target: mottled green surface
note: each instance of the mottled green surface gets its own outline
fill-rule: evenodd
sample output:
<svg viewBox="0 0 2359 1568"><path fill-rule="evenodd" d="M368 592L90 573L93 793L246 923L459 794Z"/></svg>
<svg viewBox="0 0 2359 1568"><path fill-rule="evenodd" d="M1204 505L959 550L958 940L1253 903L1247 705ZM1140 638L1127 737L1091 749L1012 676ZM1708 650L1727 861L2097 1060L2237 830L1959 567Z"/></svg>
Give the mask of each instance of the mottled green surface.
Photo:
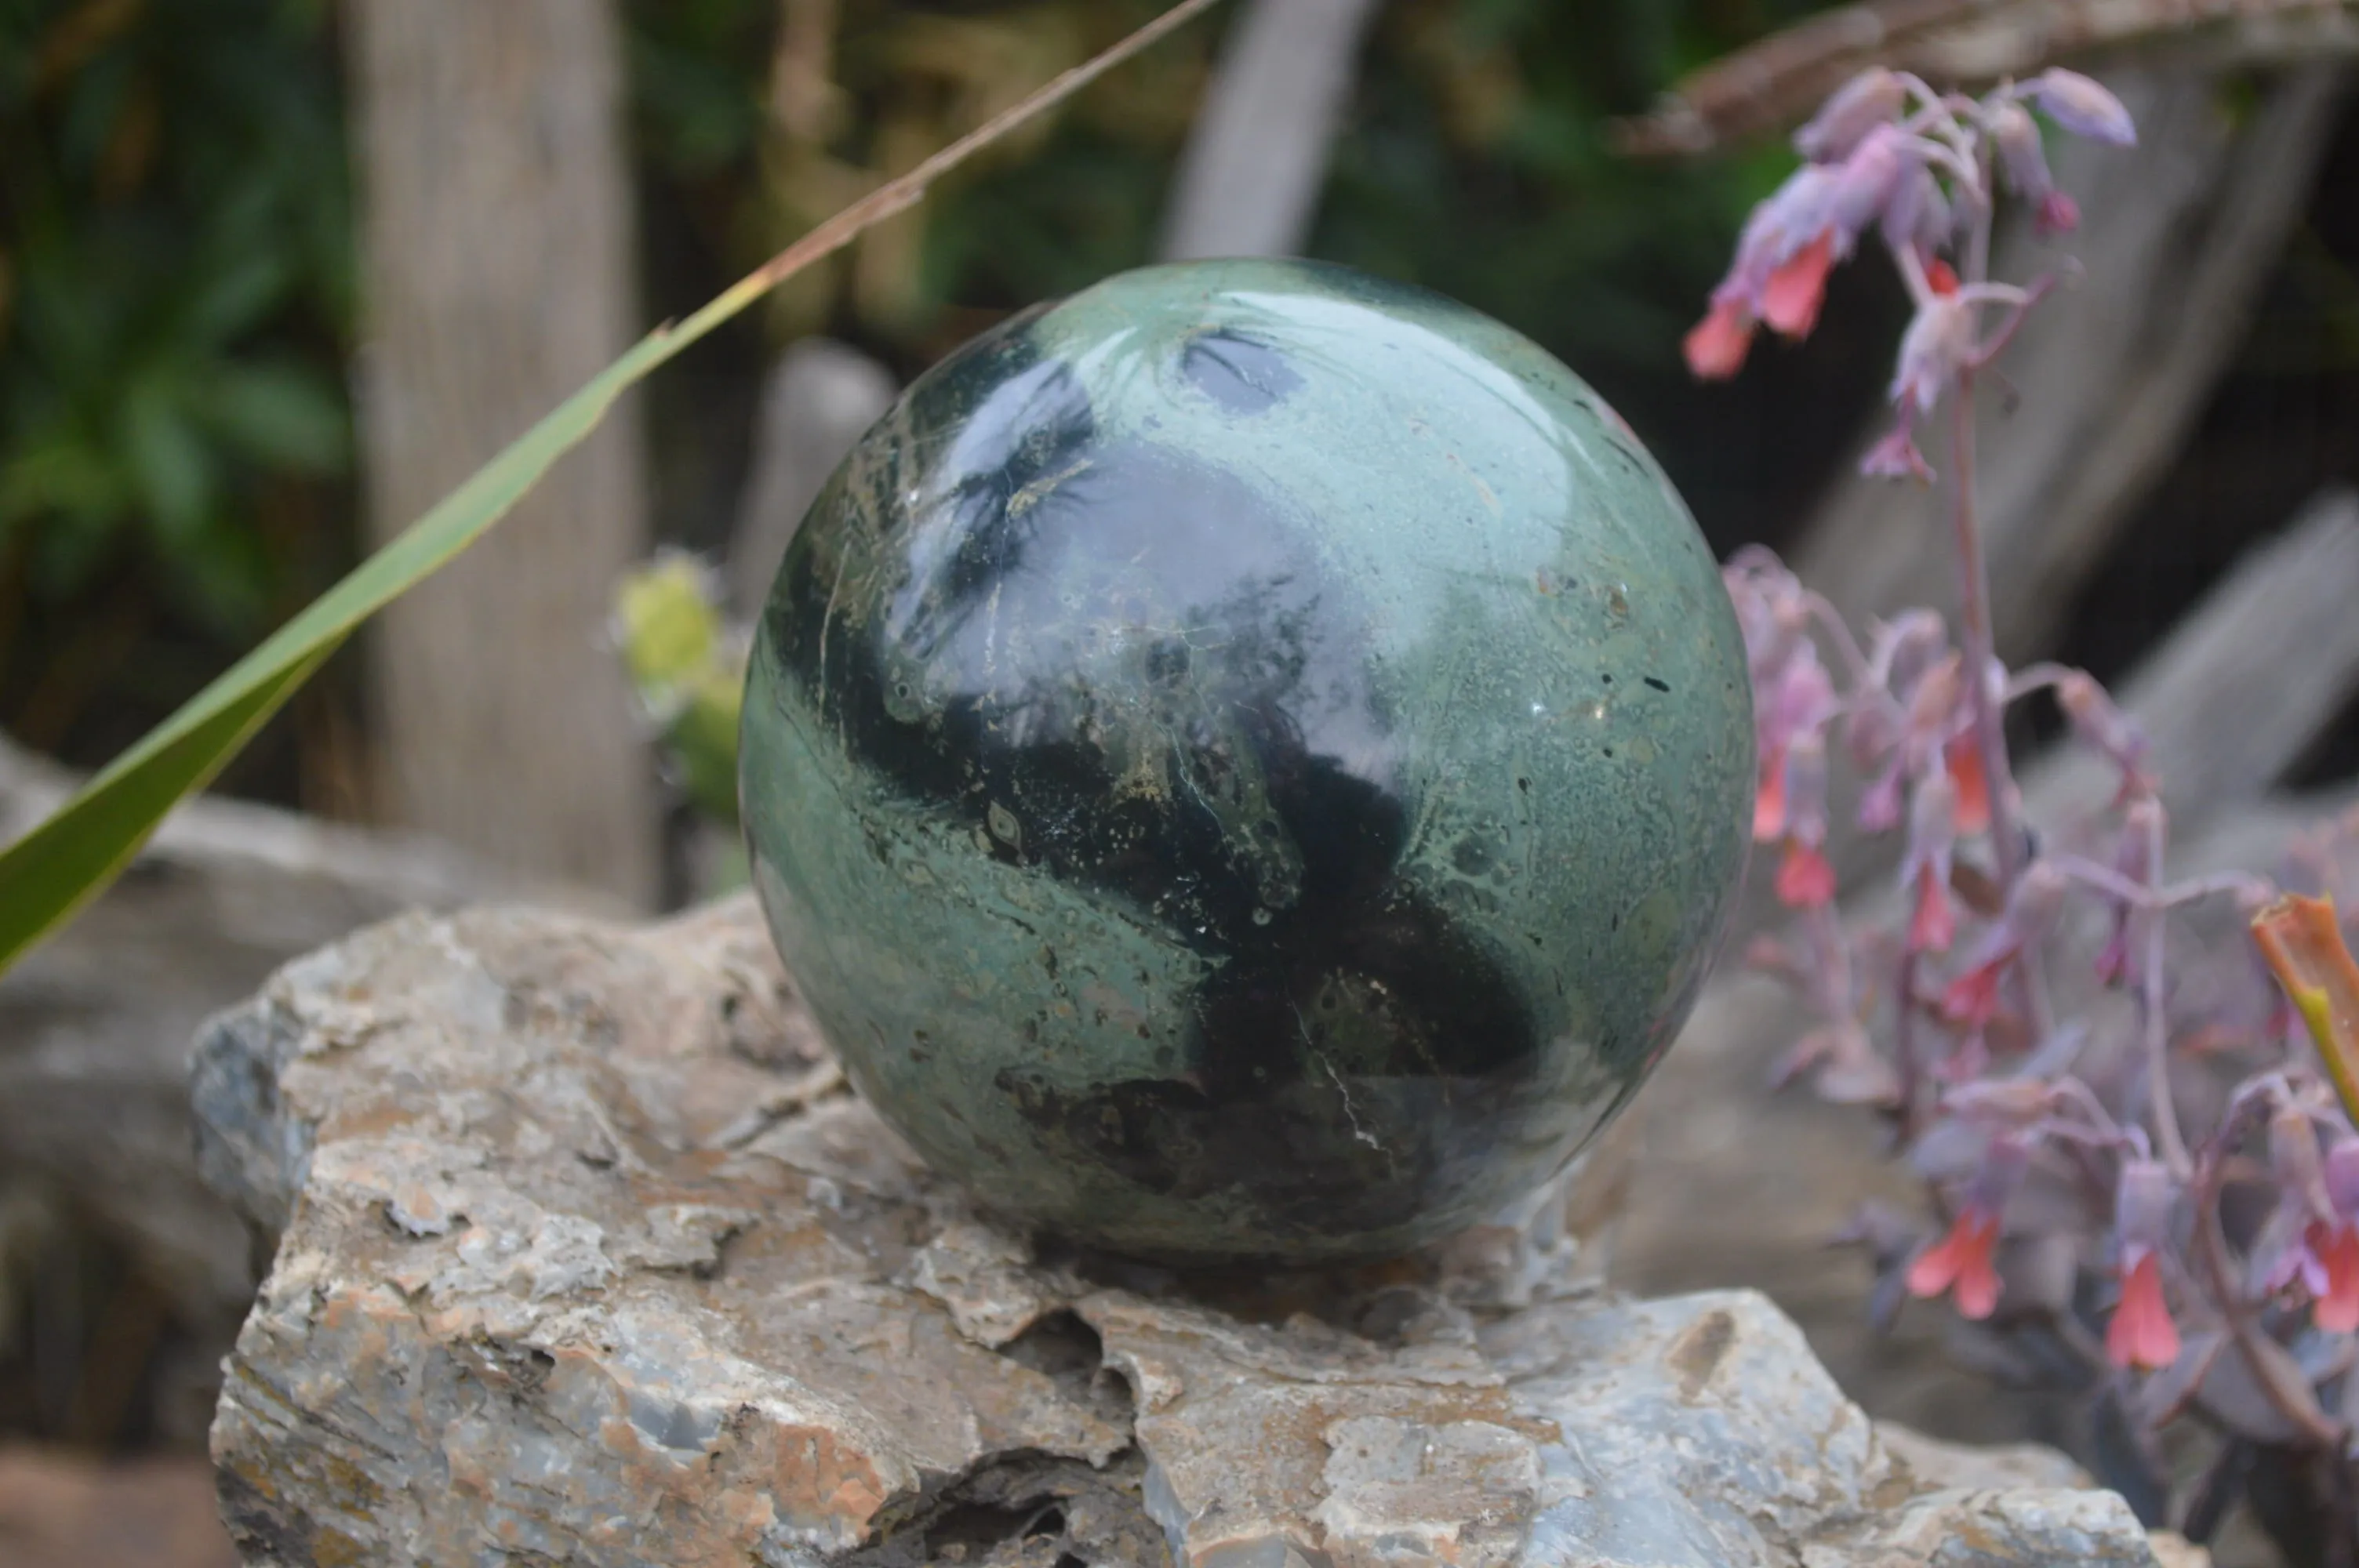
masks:
<svg viewBox="0 0 2359 1568"><path fill-rule="evenodd" d="M787 557L760 627L745 704L740 783L758 888L780 947L862 1091L929 1159L1006 1213L1120 1250L1174 1259L1346 1257L1399 1249L1463 1227L1552 1173L1636 1087L1685 1015L1723 925L1742 860L1753 752L1742 646L1714 567L1683 507L1623 423L1560 364L1504 326L1435 296L1310 264L1226 261L1128 273L975 340L913 385L822 492Z"/></svg>

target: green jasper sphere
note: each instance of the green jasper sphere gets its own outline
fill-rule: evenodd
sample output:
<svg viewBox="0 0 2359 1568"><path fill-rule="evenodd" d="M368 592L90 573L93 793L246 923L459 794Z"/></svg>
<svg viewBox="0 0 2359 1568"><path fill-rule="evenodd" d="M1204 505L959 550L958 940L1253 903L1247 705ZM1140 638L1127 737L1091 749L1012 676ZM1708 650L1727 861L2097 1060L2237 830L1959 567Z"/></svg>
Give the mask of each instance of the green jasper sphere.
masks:
<svg viewBox="0 0 2359 1568"><path fill-rule="evenodd" d="M744 710L739 783L756 886L777 946L860 1092L928 1161L1001 1214L1117 1251L1170 1261L1319 1260L1395 1253L1483 1221L1553 1174L1631 1097L1685 1018L1724 925L1744 860L1754 760L1749 692L1738 629L1713 562L1684 506L1624 423L1557 360L1502 324L1437 296L1323 265L1236 260L1144 268L1011 319L963 346L913 384L832 476L795 535L759 624Z"/></svg>

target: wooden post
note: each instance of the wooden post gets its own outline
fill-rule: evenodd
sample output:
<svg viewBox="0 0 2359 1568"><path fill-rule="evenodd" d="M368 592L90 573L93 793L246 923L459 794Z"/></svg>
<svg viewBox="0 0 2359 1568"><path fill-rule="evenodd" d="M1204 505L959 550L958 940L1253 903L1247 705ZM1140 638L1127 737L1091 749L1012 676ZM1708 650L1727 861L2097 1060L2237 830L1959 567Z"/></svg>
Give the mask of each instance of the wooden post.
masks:
<svg viewBox="0 0 2359 1568"><path fill-rule="evenodd" d="M607 0L353 0L348 14L362 192L367 338L358 376L371 534L379 541L398 531L627 346L636 330L618 20ZM444 837L497 864L599 888L644 905L658 896L659 857L651 756L637 730L623 674L601 640L614 581L646 549L647 502L637 417L627 401L479 547L385 613L375 643L376 806L382 816Z"/></svg>

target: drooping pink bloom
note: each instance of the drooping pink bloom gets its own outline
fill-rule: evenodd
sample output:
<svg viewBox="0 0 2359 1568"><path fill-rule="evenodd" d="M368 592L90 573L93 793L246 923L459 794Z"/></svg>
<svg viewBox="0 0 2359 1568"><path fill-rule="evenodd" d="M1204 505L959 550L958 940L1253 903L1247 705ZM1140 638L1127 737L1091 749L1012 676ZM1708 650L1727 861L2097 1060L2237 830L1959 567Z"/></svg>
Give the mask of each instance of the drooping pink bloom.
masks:
<svg viewBox="0 0 2359 1568"><path fill-rule="evenodd" d="M1820 848L1805 843L1798 838L1788 838L1775 882L1776 895L1784 905L1795 908L1821 907L1832 902L1837 888L1833 868Z"/></svg>
<svg viewBox="0 0 2359 1568"><path fill-rule="evenodd" d="M1763 287L1760 307L1762 319L1783 336L1798 339L1808 335L1814 326L1823 299L1827 277L1834 263L1834 236L1832 231L1821 233L1770 273Z"/></svg>
<svg viewBox="0 0 2359 1568"><path fill-rule="evenodd" d="M2312 1319L2319 1328L2332 1333L2359 1331L2359 1139L2343 1139L2326 1153L2324 1184L2330 1212L2327 1217L2311 1222L2304 1237L2312 1268L2306 1271L2313 1298Z"/></svg>
<svg viewBox="0 0 2359 1568"><path fill-rule="evenodd" d="M1781 785L1777 795L1780 819L1775 826L1785 845L1775 885L1776 895L1788 907L1818 907L1832 901L1835 889L1834 871L1822 852L1827 832L1827 768L1822 730L1816 724L1795 733L1784 747ZM1763 825L1760 809L1756 806L1756 833ZM1817 723L1824 723L1822 710Z"/></svg>
<svg viewBox="0 0 2359 1568"><path fill-rule="evenodd" d="M1974 1321L1989 1317L1995 1309L2002 1288L1992 1259L1999 1233L1998 1217L1973 1207L1962 1208L1943 1239L1916 1258L1906 1277L1909 1293L1927 1299L1951 1292L1960 1314Z"/></svg>
<svg viewBox="0 0 2359 1568"><path fill-rule="evenodd" d="M1726 380L1737 374L1748 354L1755 330L1755 319L1742 298L1715 297L1706 316L1690 330L1683 341L1683 352L1691 372L1701 381Z"/></svg>
<svg viewBox="0 0 2359 1568"><path fill-rule="evenodd" d="M1756 842L1771 843L1799 830L1815 844L1824 840L1826 773L1822 733L1839 706L1832 680L1808 638L1797 638L1777 649L1775 664L1756 666L1756 739L1761 775L1756 791L1753 832Z"/></svg>
<svg viewBox="0 0 2359 1568"><path fill-rule="evenodd" d="M2359 1139L2343 1138L2321 1160L2311 1116L2298 1105L2285 1105L2272 1114L2268 1139L2271 1172L2278 1191L2278 1206L2255 1250L2257 1287L2274 1292L2298 1284L2310 1300L2313 1324L2325 1332L2345 1333L2359 1329Z"/></svg>
<svg viewBox="0 0 2359 1568"><path fill-rule="evenodd" d="M1889 123L1870 125L1839 162L1804 164L1755 210L1744 228L1732 265L1711 297L1707 314L1688 335L1684 348L1691 371L1701 379L1724 379L1741 367L1757 322L1794 338L1805 335L1814 327L1831 267L1852 254L1862 233L1878 222L1908 176L1924 168L1926 143Z"/></svg>
<svg viewBox="0 0 2359 1568"><path fill-rule="evenodd" d="M2107 1357L2117 1366L2158 1369L2174 1364L2180 1352L2180 1337L2163 1294L2158 1254L2147 1252L2120 1274L2121 1293L2106 1332Z"/></svg>
<svg viewBox="0 0 2359 1568"><path fill-rule="evenodd" d="M2012 1135L1992 1138L1950 1227L1940 1241L1919 1255L1904 1277L1910 1294L1928 1299L1950 1293L1961 1315L1973 1320L1987 1319L1994 1312L2002 1289L1994 1261L2005 1206L2028 1165L2028 1147Z"/></svg>
<svg viewBox="0 0 2359 1568"><path fill-rule="evenodd" d="M2321 1330L2332 1333L2349 1333L2359 1329L2359 1233L2348 1223L2314 1222L2305 1238L2309 1259L2307 1270L2313 1299L2312 1320Z"/></svg>
<svg viewBox="0 0 2359 1568"><path fill-rule="evenodd" d="M1984 108L1984 123L2010 188L2035 210L2035 226L2040 233L2065 233L2078 226L2078 207L2054 185L2038 125L2018 100L2001 97Z"/></svg>
<svg viewBox="0 0 2359 1568"><path fill-rule="evenodd" d="M1908 951L1914 953L1947 951L1955 935L1955 917L1949 889L1956 829L1956 786L1945 771L1936 771L1918 781L1910 800L1908 839L1903 871L1903 885L1912 900L1908 939Z"/></svg>
<svg viewBox="0 0 2359 1568"><path fill-rule="evenodd" d="M2106 1331L2107 1356L2116 1366L2159 1368L2176 1362L2181 1340L2164 1295L2160 1261L2169 1242L2169 1217L2174 1195L2169 1172L2156 1161L2135 1159L2124 1162L2116 1194L2117 1273L2121 1293Z"/></svg>
<svg viewBox="0 0 2359 1568"><path fill-rule="evenodd" d="M1945 763L1958 792L1956 827L1961 835L1973 836L1987 831L1991 822L1991 788L1979 747L1971 734L1962 734L1951 739L1944 751Z"/></svg>
<svg viewBox="0 0 2359 1568"><path fill-rule="evenodd" d="M1782 746L1774 752L1766 750L1761 753L1752 826L1752 838L1758 843L1777 843L1784 838L1786 816L1784 751Z"/></svg>
<svg viewBox="0 0 2359 1568"><path fill-rule="evenodd" d="M2001 979L2007 965L2027 947L2038 947L2052 934L2060 916L2069 881L2046 860L2034 860L2018 878L2002 916L1988 928L1968 956L1966 967L1943 992L1942 1011L1951 1020L1979 1028L1995 1015Z"/></svg>

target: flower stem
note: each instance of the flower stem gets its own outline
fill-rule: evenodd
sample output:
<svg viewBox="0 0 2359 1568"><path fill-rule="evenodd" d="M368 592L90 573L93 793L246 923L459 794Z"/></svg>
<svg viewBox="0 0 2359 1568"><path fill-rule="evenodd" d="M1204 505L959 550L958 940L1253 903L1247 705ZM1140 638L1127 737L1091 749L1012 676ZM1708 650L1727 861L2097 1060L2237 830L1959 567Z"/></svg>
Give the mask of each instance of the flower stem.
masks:
<svg viewBox="0 0 2359 1568"><path fill-rule="evenodd" d="M2184 1180L2191 1173L2188 1149L2179 1120L2169 1074L2169 1033L2165 1008L2166 916L2158 910L2147 912L2146 950L2142 977L2142 1009L2149 1096L2158 1139L2165 1163L2175 1177ZM2158 808L2146 814L2147 856L2150 877L2159 884L2165 845L2164 816Z"/></svg>
<svg viewBox="0 0 2359 1568"><path fill-rule="evenodd" d="M2216 1134L2195 1168L2190 1192L2195 1247L2213 1302L2223 1316L2237 1353L2243 1357L2254 1383L2267 1400L2311 1448L2340 1453L2345 1431L2327 1417L2307 1388L2288 1387L2279 1378L2280 1364L2291 1365L2289 1357L2272 1357L2263 1345L2249 1307L2231 1277L2220 1218L2223 1139ZM2242 1119L2232 1115L2223 1132Z"/></svg>
<svg viewBox="0 0 2359 1568"><path fill-rule="evenodd" d="M1976 507L1974 377L1971 370L1963 371L1952 394L1950 475L1953 541L1959 578L1961 637L1969 685L1970 714L1987 785L1991 836L2002 900L2010 897L2024 867L2026 845L2017 817L2019 796L2005 740L2000 694L1993 693L1988 676L1995 660L1995 638L1989 609L1988 566ZM2053 1015L2039 955L2028 944L2016 960L2035 1038L2045 1039L2053 1029Z"/></svg>

